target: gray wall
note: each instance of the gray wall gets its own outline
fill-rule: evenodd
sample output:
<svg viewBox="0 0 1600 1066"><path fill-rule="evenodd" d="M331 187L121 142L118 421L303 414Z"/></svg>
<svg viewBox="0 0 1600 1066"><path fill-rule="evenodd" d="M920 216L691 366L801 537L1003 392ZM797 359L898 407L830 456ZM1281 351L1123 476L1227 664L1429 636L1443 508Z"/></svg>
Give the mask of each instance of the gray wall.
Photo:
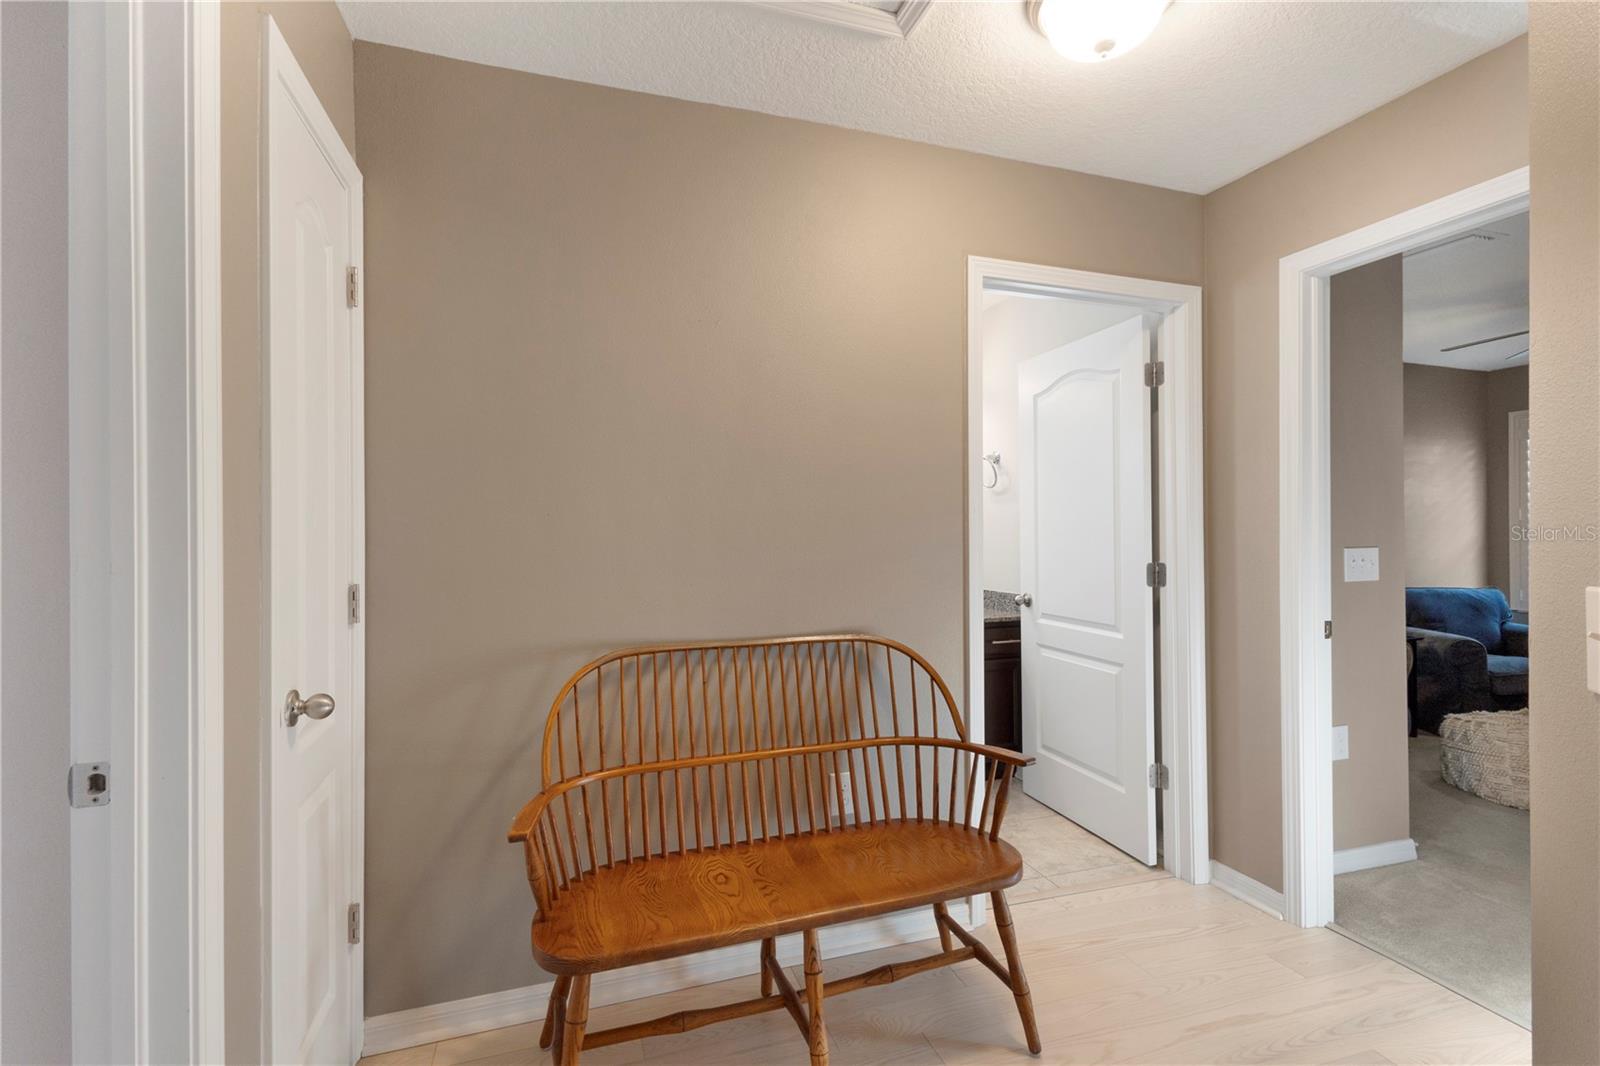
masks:
<svg viewBox="0 0 1600 1066"><path fill-rule="evenodd" d="M1532 208L1530 232L1530 295L1534 354L1530 369L1530 421L1536 467L1531 514L1537 526L1590 528L1600 520L1600 447L1597 412L1600 401L1600 151L1600 8L1592 4L1534 4L1530 6ZM1534 1056L1539 1063L1600 1063L1600 811L1600 702L1586 687L1583 589L1600 583L1600 545L1582 536L1532 542L1530 607L1535 631L1530 651Z"/></svg>
<svg viewBox="0 0 1600 1066"><path fill-rule="evenodd" d="M1409 837L1409 802L1405 713L1404 588L1406 584L1402 394L1403 322L1401 258L1394 256L1333 277L1331 281L1330 350L1331 595L1334 637L1331 651L1333 722L1349 727L1350 758L1333 763L1335 849L1346 849ZM1380 549L1380 581L1351 583L1343 581L1343 547L1376 546Z"/></svg>
<svg viewBox="0 0 1600 1066"><path fill-rule="evenodd" d="M67 11L63 3L0 4L0 142L4 149L0 179L0 301L0 487L0 709L0 783L0 837L4 850L0 860L0 1060L7 1062L65 1062L71 1054L70 982L69 829L64 780L69 759L67 309Z"/></svg>
<svg viewBox="0 0 1600 1066"><path fill-rule="evenodd" d="M780 118L546 78L357 42L357 146L366 181L368 518L368 1013L377 1014L533 983L526 928L533 909L519 851L503 840L510 819L539 785L532 763L548 702L569 673L595 651L643 641L863 629L895 636L924 652L958 692L963 679L966 256L977 254L1185 282L1201 275L1199 197Z"/></svg>

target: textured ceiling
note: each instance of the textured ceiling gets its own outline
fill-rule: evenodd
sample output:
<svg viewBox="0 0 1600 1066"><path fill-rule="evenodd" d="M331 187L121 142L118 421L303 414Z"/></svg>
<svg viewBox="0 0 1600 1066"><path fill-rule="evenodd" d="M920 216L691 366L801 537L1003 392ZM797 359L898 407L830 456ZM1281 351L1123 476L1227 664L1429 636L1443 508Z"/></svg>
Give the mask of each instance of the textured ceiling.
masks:
<svg viewBox="0 0 1600 1066"><path fill-rule="evenodd" d="M1482 227L1471 237L1407 255L1403 263L1404 353L1405 362L1486 371L1493 371L1527 364L1529 339L1525 334L1448 353L1441 349L1529 329L1529 216L1525 213Z"/></svg>
<svg viewBox="0 0 1600 1066"><path fill-rule="evenodd" d="M1249 2L1175 3L1149 41L1122 58L1092 66L1061 59L1028 25L1022 3L938 1L906 39L886 38L810 21L754 4L650 2L518 3L430 2L363 3L344 0L339 4L354 37L512 69L809 120L1194 192L1209 192L1524 32L1527 14L1523 3L1353 3Z"/></svg>

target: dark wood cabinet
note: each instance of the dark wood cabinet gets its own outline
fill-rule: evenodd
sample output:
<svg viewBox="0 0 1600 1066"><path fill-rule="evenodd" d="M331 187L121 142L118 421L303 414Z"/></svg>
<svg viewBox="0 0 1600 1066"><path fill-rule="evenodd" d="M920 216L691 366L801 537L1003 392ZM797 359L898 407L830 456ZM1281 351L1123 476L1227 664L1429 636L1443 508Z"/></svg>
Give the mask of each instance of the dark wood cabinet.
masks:
<svg viewBox="0 0 1600 1066"><path fill-rule="evenodd" d="M984 631L984 680L985 744L1021 752L1022 747L1021 726L1020 621L1015 619L985 622Z"/></svg>

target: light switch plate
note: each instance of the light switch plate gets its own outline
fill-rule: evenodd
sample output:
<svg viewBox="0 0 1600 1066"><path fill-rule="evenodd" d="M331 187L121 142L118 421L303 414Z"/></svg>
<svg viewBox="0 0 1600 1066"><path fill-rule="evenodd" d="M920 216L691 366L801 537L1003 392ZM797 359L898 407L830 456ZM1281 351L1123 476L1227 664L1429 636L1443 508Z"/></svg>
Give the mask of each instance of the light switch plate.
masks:
<svg viewBox="0 0 1600 1066"><path fill-rule="evenodd" d="M1332 761L1348 760L1349 756L1349 728L1346 724L1332 727Z"/></svg>
<svg viewBox="0 0 1600 1066"><path fill-rule="evenodd" d="M1588 688L1592 693L1600 694L1600 588L1590 587L1585 590L1586 619L1585 636Z"/></svg>
<svg viewBox="0 0 1600 1066"><path fill-rule="evenodd" d="M1348 547L1344 549L1344 582L1374 582L1379 580L1379 549L1375 546L1367 547Z"/></svg>

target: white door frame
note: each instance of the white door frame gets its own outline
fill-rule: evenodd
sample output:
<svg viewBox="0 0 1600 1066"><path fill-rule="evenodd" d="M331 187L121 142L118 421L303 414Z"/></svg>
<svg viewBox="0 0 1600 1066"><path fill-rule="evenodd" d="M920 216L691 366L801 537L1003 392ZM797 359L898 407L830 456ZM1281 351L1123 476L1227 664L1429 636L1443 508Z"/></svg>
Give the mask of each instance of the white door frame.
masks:
<svg viewBox="0 0 1600 1066"><path fill-rule="evenodd" d="M964 484L966 493L966 701L969 732L979 742L984 735L983 674L982 368L982 305L985 282L1122 304L1163 315L1156 338L1166 372L1159 409L1159 542L1169 579L1161 598L1159 662L1162 759L1170 770L1171 786L1162 794L1163 866L1183 880L1202 885L1210 880L1206 712L1202 402L1202 304L1200 287L974 256L967 259L968 355Z"/></svg>
<svg viewBox="0 0 1600 1066"><path fill-rule="evenodd" d="M262 359L270 359L270 243L268 201L270 186L270 88L275 79L284 85L331 166L354 193L356 204L350 215L351 266L363 275L363 176L270 14L261 16L262 62L260 180L260 276L262 296ZM352 716L352 745L349 877L353 901L362 906L364 926L365 716L365 645L366 619L364 469L364 322L362 313L350 315L351 331L352 535L354 550L351 581L361 588L360 621L352 626L352 667L349 706L341 699L340 710ZM364 953L366 938L364 933L352 949L349 1030L351 1063L361 1057L364 1025ZM272 1046L271 1004L281 992L278 975L271 974L270 943L263 950L264 982L262 1037L267 1061L284 1061ZM272 818L277 813L264 804L261 898L267 901L262 928L270 935L272 896ZM271 657L270 645L263 648L263 697L268 730L279 728L283 694L268 691ZM262 737L264 795L271 796L276 769L270 735ZM263 486L263 534L271 542L270 492ZM270 433L271 416L263 390L263 424ZM269 570L263 574L262 589L270 589ZM268 619L272 608L268 597L263 596ZM270 455L270 443L263 440L264 454ZM264 637L273 628L264 624Z"/></svg>
<svg viewBox="0 0 1600 1066"><path fill-rule="evenodd" d="M1331 649L1324 635L1324 622L1331 618L1329 383L1329 296L1331 275L1458 234L1529 209L1529 170L1524 167L1292 254L1279 260L1280 394L1279 418L1280 644L1284 889L1285 920L1308 928L1334 920L1333 862Z"/></svg>
<svg viewBox="0 0 1600 1066"><path fill-rule="evenodd" d="M199 1063L225 1059L224 861L224 615L221 357L221 81L220 4L190 4L191 135L191 221L194 237L192 284L193 375L191 457L195 468L191 518L196 594L195 628L191 633L198 696L191 791L200 816L192 845L196 907L194 930L194 1050Z"/></svg>
<svg viewBox="0 0 1600 1066"><path fill-rule="evenodd" d="M76 1059L219 1061L224 1059L222 562L220 348L220 11L215 4L72 6L69 228L72 252L82 258L69 287L72 471L73 528L75 613L99 611L98 626L73 620L72 714L89 724L77 737L110 760L110 805L73 811L73 1052Z"/></svg>

